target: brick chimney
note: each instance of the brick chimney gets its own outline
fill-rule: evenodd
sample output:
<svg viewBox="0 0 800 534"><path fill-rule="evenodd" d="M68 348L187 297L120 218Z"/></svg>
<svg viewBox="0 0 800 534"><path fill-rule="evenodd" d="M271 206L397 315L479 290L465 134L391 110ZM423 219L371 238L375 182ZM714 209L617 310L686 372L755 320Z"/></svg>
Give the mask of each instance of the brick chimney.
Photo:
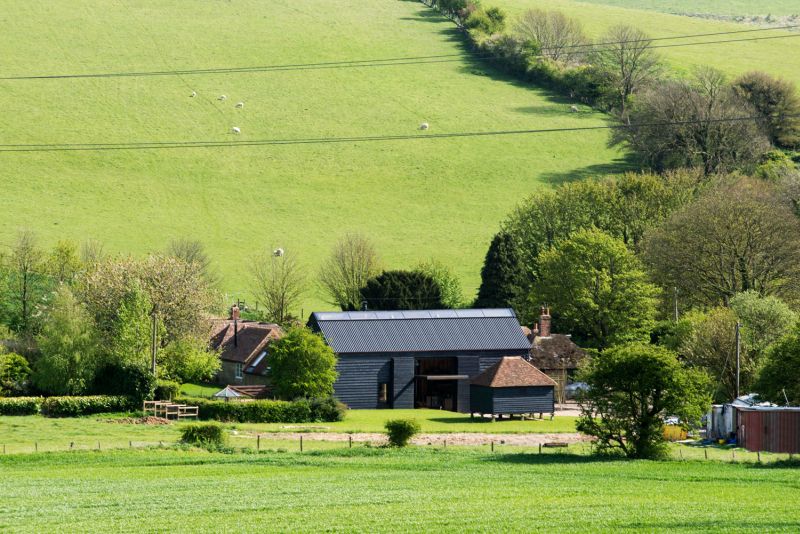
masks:
<svg viewBox="0 0 800 534"><path fill-rule="evenodd" d="M230 320L238 321L240 317L240 310L238 306L239 305L234 304L230 309Z"/></svg>
<svg viewBox="0 0 800 534"><path fill-rule="evenodd" d="M549 307L543 306L540 308L539 327L539 335L542 337L550 337L551 333L551 319Z"/></svg>

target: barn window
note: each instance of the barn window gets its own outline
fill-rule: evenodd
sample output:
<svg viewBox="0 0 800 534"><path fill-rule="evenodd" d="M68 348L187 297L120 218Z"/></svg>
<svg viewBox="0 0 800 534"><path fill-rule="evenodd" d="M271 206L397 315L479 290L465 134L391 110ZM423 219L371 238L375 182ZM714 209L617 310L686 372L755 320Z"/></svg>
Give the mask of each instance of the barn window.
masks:
<svg viewBox="0 0 800 534"><path fill-rule="evenodd" d="M243 367L242 363L236 363L235 370L235 378L239 379L243 378Z"/></svg>
<svg viewBox="0 0 800 534"><path fill-rule="evenodd" d="M388 402L388 383L382 382L384 383L379 383L378 388L378 402Z"/></svg>

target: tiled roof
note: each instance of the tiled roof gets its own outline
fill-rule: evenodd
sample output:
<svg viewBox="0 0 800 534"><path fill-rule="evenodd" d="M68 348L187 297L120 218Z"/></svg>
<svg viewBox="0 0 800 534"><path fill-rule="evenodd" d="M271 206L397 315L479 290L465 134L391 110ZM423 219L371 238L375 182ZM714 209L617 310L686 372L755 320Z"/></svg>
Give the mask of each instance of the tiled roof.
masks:
<svg viewBox="0 0 800 534"><path fill-rule="evenodd" d="M413 311L318 313L312 314L310 325L321 332L334 351L338 353L432 352L453 351L526 351L530 349L530 343L523 333L514 312L509 309L473 309L469 310L435 310Z"/></svg>
<svg viewBox="0 0 800 534"><path fill-rule="evenodd" d="M263 374L267 364L265 357L258 358L266 348L269 342L282 336L283 333L279 325L245 321L239 321L237 326L233 321L222 321L217 324L211 336L210 344L213 349L219 350L221 360L251 365L246 368L245 372L252 374Z"/></svg>
<svg viewBox="0 0 800 534"><path fill-rule="evenodd" d="M545 338L540 336L533 339L531 350L531 361L537 368L550 371L564 369L568 370L577 369L581 363L586 357L586 352L575 344L568 335L557 334L553 334Z"/></svg>
<svg viewBox="0 0 800 534"><path fill-rule="evenodd" d="M557 383L533 365L519 356L505 357L474 378L470 384L489 387L519 387L542 386L553 386Z"/></svg>

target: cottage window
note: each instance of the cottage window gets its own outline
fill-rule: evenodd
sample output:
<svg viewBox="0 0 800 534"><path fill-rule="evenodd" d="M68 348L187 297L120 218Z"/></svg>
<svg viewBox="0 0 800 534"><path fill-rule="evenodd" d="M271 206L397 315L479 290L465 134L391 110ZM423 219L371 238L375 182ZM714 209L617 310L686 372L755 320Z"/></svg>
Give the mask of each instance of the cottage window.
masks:
<svg viewBox="0 0 800 534"><path fill-rule="evenodd" d="M388 383L379 383L378 392L378 401L383 403L388 402Z"/></svg>
<svg viewBox="0 0 800 534"><path fill-rule="evenodd" d="M242 379L243 377L243 364L241 363L236 363L235 370L235 378L238 379Z"/></svg>

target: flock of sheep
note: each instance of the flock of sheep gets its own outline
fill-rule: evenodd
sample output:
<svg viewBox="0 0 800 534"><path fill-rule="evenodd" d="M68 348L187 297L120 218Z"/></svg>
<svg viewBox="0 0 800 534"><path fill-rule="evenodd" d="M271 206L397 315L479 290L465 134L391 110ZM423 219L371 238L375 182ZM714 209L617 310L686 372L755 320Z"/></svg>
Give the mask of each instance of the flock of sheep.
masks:
<svg viewBox="0 0 800 534"><path fill-rule="evenodd" d="M239 127L235 126L230 129L233 134L240 134L241 130ZM244 102L240 101L235 104L235 109L244 109ZM218 95L217 100L223 102L227 100L227 96L223 94L219 96ZM197 91L192 91L190 95L191 98L195 98L197 95Z"/></svg>

